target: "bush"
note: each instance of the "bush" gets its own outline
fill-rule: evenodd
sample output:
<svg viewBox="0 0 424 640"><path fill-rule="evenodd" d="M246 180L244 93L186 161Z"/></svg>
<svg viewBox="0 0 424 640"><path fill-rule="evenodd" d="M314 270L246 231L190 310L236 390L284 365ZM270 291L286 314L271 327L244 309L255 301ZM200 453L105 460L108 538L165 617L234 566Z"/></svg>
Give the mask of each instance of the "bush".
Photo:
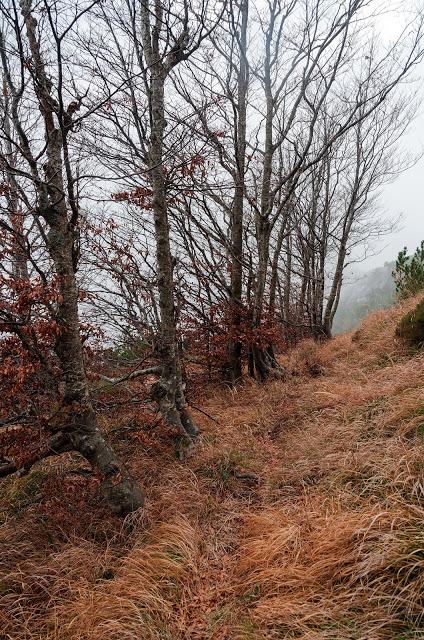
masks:
<svg viewBox="0 0 424 640"><path fill-rule="evenodd" d="M398 324L396 331L396 335L404 340L412 346L421 346L424 342L424 299L416 307L416 308L405 315Z"/></svg>
<svg viewBox="0 0 424 640"><path fill-rule="evenodd" d="M424 241L422 241L420 246L416 250L413 256L408 256L406 247L399 253L394 270L392 274L394 279L398 296L402 299L404 299L414 295L424 288Z"/></svg>

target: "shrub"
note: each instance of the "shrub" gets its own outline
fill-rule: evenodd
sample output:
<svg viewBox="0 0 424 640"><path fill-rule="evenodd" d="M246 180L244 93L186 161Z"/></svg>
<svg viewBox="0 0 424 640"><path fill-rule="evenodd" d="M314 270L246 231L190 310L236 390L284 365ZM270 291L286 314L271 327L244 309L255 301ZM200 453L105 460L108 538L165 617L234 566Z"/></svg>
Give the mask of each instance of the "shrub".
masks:
<svg viewBox="0 0 424 640"><path fill-rule="evenodd" d="M397 327L396 331L396 335L402 338L412 346L421 346L424 342L424 300L422 300L416 307L415 309L409 312L402 318Z"/></svg>

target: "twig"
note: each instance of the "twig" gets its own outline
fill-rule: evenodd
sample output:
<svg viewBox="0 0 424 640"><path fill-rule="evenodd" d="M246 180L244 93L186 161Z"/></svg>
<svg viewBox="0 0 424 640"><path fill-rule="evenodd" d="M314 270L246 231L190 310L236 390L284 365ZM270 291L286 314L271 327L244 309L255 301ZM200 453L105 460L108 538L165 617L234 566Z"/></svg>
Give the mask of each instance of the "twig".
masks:
<svg viewBox="0 0 424 640"><path fill-rule="evenodd" d="M22 420L29 417L31 415L27 412L21 414L7 418L6 420L0 421L0 428L7 427L17 423L22 422Z"/></svg>
<svg viewBox="0 0 424 640"><path fill-rule="evenodd" d="M217 424L219 425L222 424L209 414L192 403L190 402L188 402L189 406L201 413Z"/></svg>

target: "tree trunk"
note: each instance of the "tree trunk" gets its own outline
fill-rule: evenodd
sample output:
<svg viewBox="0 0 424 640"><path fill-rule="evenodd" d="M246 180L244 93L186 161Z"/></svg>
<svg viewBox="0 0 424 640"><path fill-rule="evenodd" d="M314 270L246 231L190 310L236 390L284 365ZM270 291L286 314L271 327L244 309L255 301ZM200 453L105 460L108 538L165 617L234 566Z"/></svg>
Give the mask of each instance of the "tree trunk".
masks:
<svg viewBox="0 0 424 640"><path fill-rule="evenodd" d="M292 275L291 271L292 267L292 245L291 236L287 234L286 243L286 269L284 283L283 304L282 313L283 317L286 322L290 322L291 316L290 308L291 298L291 285Z"/></svg>
<svg viewBox="0 0 424 640"><path fill-rule="evenodd" d="M177 449L181 458L199 432L193 423L187 409L181 375L177 342L173 273L174 262L171 251L170 236L163 155L163 143L165 127L165 100L164 93L167 70L159 49L159 33L162 26L161 8L156 5L152 14L156 21L156 26L150 31L150 8L148 0L143 0L141 4L142 14L142 37L145 57L150 71L149 96L149 106L151 133L148 148L148 168L153 197L152 201L156 246L157 284L159 293L160 323L161 334L158 349L162 367L162 378L152 386L152 394L168 424L176 428L179 435Z"/></svg>
<svg viewBox="0 0 424 640"><path fill-rule="evenodd" d="M84 364L84 358L79 326L78 305L78 289L75 276L76 264L75 244L77 239L77 220L68 215L69 192L70 184L65 188L63 177L65 133L61 116L55 116L60 108L51 93L52 83L47 76L39 45L37 23L31 12L31 1L22 1L21 6L34 67L34 86L44 124L47 161L44 166L45 181L36 180L39 199L39 215L47 222L49 229L46 240L48 250L54 265L58 288L58 299L56 304L55 319L58 329L55 350L61 366L64 384L63 403L52 427L54 434L53 440L58 443L55 452L68 451L74 449L79 452L99 471L103 478L101 489L103 494L113 511L120 514L126 514L142 506L144 499L143 493L103 436L96 423L96 417L90 399ZM55 117L59 118L60 126L55 125Z"/></svg>
<svg viewBox="0 0 424 640"><path fill-rule="evenodd" d="M260 333L264 304L264 297L267 279L270 248L270 238L272 227L270 219L273 206L271 194L272 168L274 152L273 137L274 102L272 94L271 65L271 46L273 34L274 20L267 33L266 37L264 70L264 89L266 106L264 151L262 165L262 177L260 207L255 214L255 228L258 257L258 270L256 282L253 312L253 332ZM252 345L252 349L256 378L263 381L273 374L280 376L281 374L278 364L268 348L268 345L264 346L257 341Z"/></svg>
<svg viewBox="0 0 424 640"><path fill-rule="evenodd" d="M56 211L55 220L48 235L48 247L55 266L55 271L58 277L59 295L59 302L57 306L56 319L59 331L55 346L55 350L61 364L64 378L63 407L56 420L59 428L64 436L63 445L65 450L73 449L81 453L103 476L101 491L114 512L124 515L142 506L144 499L143 494L137 483L133 481L127 469L119 460L111 447L104 438L96 423L96 417L89 396L84 364L82 345L79 330L78 305L78 293L72 259L72 236L67 230L67 220Z"/></svg>
<svg viewBox="0 0 424 640"><path fill-rule="evenodd" d="M258 251L258 270L254 295L253 322L253 330L257 332L259 339L253 343L251 349L255 372L255 376L259 381L264 381L271 376L281 377L281 370L275 358L273 349L268 345L262 345L260 338L260 330L262 323L264 300L268 269L269 255L270 229L268 221L261 216L257 219L256 231Z"/></svg>
<svg viewBox="0 0 424 640"><path fill-rule="evenodd" d="M342 284L346 257L346 236L344 231L344 236L341 243L332 284L327 301L323 317L323 330L326 337L331 338L332 336L332 326L335 314L338 306ZM350 232L350 225L348 225L348 232Z"/></svg>
<svg viewBox="0 0 424 640"><path fill-rule="evenodd" d="M236 384L242 377L242 344L239 337L240 332L242 307L243 257L243 218L246 144L246 122L248 75L248 67L246 54L247 40L248 8L248 0L243 0L241 4L241 19L240 34L238 39L239 45L240 59L237 82L238 91L237 100L236 163L236 182L231 223L231 291L232 325L233 335L229 341L229 361L231 380L232 384Z"/></svg>
<svg viewBox="0 0 424 640"><path fill-rule="evenodd" d="M4 144L9 167L5 167L5 174L7 186L6 200L7 202L7 212L12 232L13 254L11 255L12 265L12 275L17 280L21 280L28 281L29 277L28 266L28 258L25 245L24 228L24 217L20 205L18 187L14 173L16 158L16 154L12 145L13 136L9 113L10 107L9 90L5 78L3 81L3 94L4 104L3 125L5 136L5 140Z"/></svg>

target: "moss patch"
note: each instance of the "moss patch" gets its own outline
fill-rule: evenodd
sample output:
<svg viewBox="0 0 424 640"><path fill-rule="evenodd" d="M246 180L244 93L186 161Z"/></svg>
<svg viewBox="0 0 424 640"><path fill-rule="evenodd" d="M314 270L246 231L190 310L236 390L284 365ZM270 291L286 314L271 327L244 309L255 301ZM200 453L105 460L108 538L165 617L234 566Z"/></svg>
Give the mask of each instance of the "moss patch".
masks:
<svg viewBox="0 0 424 640"><path fill-rule="evenodd" d="M33 469L29 474L20 478L11 478L3 484L0 490L0 498L2 502L6 503L8 512L16 514L32 504L36 503L41 497L40 491L43 483L49 475L48 471L40 469Z"/></svg>

